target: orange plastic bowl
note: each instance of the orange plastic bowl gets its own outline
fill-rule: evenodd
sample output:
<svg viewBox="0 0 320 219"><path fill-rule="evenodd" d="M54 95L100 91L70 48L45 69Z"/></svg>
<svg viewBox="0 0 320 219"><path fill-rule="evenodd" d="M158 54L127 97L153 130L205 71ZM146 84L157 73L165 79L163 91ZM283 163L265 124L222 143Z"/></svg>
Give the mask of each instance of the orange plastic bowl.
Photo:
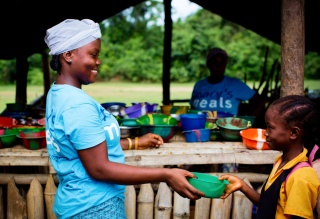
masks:
<svg viewBox="0 0 320 219"><path fill-rule="evenodd" d="M242 141L244 144L248 149L261 150L269 150L269 148L267 144L266 143L266 138L264 134L266 130L265 129L253 128L247 128L249 129L242 130L241 129L240 134L242 137Z"/></svg>

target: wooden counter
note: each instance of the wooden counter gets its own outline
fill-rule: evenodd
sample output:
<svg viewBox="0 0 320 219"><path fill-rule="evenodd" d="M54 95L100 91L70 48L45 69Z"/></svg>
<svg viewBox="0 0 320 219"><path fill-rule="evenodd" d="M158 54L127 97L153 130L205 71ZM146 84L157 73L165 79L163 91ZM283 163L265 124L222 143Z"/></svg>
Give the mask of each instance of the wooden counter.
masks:
<svg viewBox="0 0 320 219"><path fill-rule="evenodd" d="M169 142L171 143L166 143L158 149L135 150L125 151L126 163L130 165L141 166L166 165L195 164L209 164L228 163L251 164L272 164L276 156L280 154L281 152L270 150L258 151L260 150L249 150L240 142L209 142L197 143L175 142ZM46 149L33 150L29 150L20 145L18 145L12 148L8 148L0 149L0 166L50 166L49 163L48 154Z"/></svg>
<svg viewBox="0 0 320 219"><path fill-rule="evenodd" d="M174 142L166 143L157 149L153 148L144 150L128 150L124 151L126 159L126 164L137 166L153 166L176 165L209 164L237 163L240 164L273 164L275 157L281 154L281 152L269 150L260 151L247 149L241 142L221 142L217 141L211 142L191 143L172 141ZM26 174L5 172L7 173L0 173L0 184L7 184L12 177L13 177L18 184L30 184L31 180L36 176L42 184L46 184L48 173L56 174L54 170L50 164L48 156L47 149L31 150L25 149L22 145L18 145L12 148L8 148L0 149L0 166L33 166L41 168L41 173L31 173ZM266 179L267 175L242 173L252 181L261 181ZM58 182L56 176L54 176L55 181Z"/></svg>

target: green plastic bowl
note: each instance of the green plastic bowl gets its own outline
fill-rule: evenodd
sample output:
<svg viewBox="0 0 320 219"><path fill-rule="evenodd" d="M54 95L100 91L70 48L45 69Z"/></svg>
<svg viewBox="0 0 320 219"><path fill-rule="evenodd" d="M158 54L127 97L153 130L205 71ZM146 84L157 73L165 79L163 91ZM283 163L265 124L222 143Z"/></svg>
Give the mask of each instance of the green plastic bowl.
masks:
<svg viewBox="0 0 320 219"><path fill-rule="evenodd" d="M138 119L135 118L124 118L120 120L121 127L122 126L126 126L133 127L139 126L136 120Z"/></svg>
<svg viewBox="0 0 320 219"><path fill-rule="evenodd" d="M169 142L169 141L175 134L176 130L176 126L172 125L142 125L140 126L141 130L141 134L143 135L149 133L153 133L158 135L162 137L164 142Z"/></svg>
<svg viewBox="0 0 320 219"><path fill-rule="evenodd" d="M240 132L240 131L248 128L251 127L251 122L247 120L241 118L231 117L227 117L225 118L221 118L216 121L217 126L219 127L220 133L222 136L223 137L228 140L237 140L241 139Z"/></svg>
<svg viewBox="0 0 320 219"><path fill-rule="evenodd" d="M5 134L0 136L0 148L9 148L15 146L17 138L16 140L16 134Z"/></svg>
<svg viewBox="0 0 320 219"><path fill-rule="evenodd" d="M178 120L174 118L169 115L161 114L149 114L142 116L136 119L138 125L168 125L177 126L178 124Z"/></svg>
<svg viewBox="0 0 320 219"><path fill-rule="evenodd" d="M220 198L220 197L224 192L226 185L230 183L226 180L219 180L217 176L212 175L204 173L193 172L193 174L198 178L187 178L188 182L194 187L205 194L205 197L210 198Z"/></svg>

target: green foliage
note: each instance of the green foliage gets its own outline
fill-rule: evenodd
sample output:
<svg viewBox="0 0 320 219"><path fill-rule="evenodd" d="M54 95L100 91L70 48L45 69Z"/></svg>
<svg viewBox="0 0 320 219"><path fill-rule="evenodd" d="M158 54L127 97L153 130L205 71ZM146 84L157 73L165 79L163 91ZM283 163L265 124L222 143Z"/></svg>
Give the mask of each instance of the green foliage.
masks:
<svg viewBox="0 0 320 219"><path fill-rule="evenodd" d="M1 71L0 76L0 84L13 84L15 83L16 75L16 61L14 60L0 60L0 67Z"/></svg>
<svg viewBox="0 0 320 219"><path fill-rule="evenodd" d="M281 46L257 34L206 10L202 9L183 20L179 20L173 24L171 63L171 81L180 83L193 82L210 75L205 63L207 52L210 48L217 47L224 48L231 57L225 74L233 76L245 81L260 81L263 71L270 72L274 63L280 63L281 53ZM163 6L161 1L147 1L123 11L99 24L102 31L102 45L100 57L101 63L99 71L99 81L159 82L162 80L164 27L158 22L163 16ZM43 82L41 54L35 54L29 58L28 84L42 84ZM310 52L305 58L305 79L320 79L320 54ZM0 60L0 83L13 84L16 78L15 60ZM51 72L53 77L56 73ZM279 72L280 68L275 70Z"/></svg>
<svg viewBox="0 0 320 219"><path fill-rule="evenodd" d="M43 72L41 67L42 65L41 59L41 55L40 54L36 54L30 57L29 57L28 61L30 66L36 66L29 69L28 74L27 83L30 85L39 85L44 84Z"/></svg>

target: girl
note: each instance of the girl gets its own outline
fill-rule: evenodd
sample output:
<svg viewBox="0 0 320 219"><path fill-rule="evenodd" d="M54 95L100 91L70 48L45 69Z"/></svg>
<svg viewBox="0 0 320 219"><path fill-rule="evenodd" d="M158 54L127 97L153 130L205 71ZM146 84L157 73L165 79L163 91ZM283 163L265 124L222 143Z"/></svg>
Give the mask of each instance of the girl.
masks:
<svg viewBox="0 0 320 219"><path fill-rule="evenodd" d="M266 182L263 186L260 194L239 178L231 175L221 175L220 180L226 179L230 182L221 198L225 199L232 193L239 190L245 194L254 204L258 205L257 218L264 218L268 219L273 218L279 219L292 218L306 218L313 219L314 215L313 211L316 205L320 186L319 180L316 171L311 167L306 167L298 169L290 175L286 182L286 187L284 187L284 182L291 169L297 164L308 160L308 155L311 151L313 146L319 141L319 113L314 103L306 97L297 95L289 95L278 99L270 105L265 114L266 130L265 134L267 143L270 149L274 150L283 151L282 155L276 158L273 168Z"/></svg>

